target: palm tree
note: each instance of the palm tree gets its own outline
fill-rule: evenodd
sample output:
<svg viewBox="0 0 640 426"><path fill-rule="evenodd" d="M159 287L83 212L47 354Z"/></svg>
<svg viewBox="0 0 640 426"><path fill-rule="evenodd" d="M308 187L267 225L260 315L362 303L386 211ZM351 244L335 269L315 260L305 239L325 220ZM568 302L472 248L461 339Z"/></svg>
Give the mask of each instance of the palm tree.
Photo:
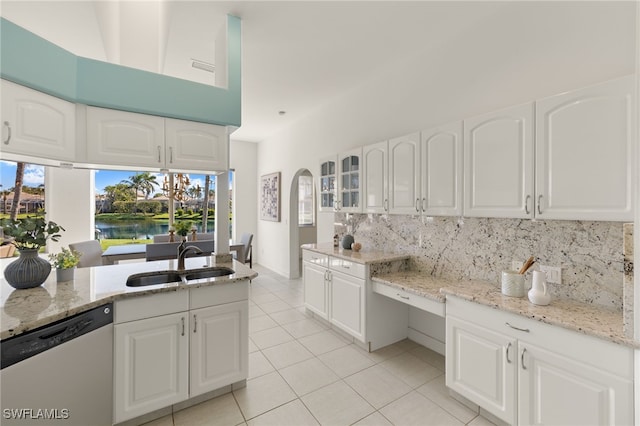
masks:
<svg viewBox="0 0 640 426"><path fill-rule="evenodd" d="M202 232L205 233L207 232L208 212L209 197L210 187L210 175L205 175L205 185L203 193L204 195L203 201L202 220Z"/></svg>
<svg viewBox="0 0 640 426"><path fill-rule="evenodd" d="M10 220L16 220L19 212L19 205L22 191L24 175L25 163L23 162L18 162L17 164L15 180L14 192L14 196L10 214Z"/></svg>
<svg viewBox="0 0 640 426"><path fill-rule="evenodd" d="M134 191L134 198L136 205L137 203L138 193L141 192L145 195L145 201L154 190L154 186L158 186L155 175L153 175L149 172L141 172L129 177L129 180L124 180L120 182L127 185Z"/></svg>

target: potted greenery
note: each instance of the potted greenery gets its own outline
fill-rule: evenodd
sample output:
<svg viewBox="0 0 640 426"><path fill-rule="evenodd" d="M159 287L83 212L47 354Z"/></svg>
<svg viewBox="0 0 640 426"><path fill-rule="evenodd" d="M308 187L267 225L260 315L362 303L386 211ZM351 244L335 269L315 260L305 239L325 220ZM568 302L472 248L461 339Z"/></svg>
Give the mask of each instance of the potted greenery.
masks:
<svg viewBox="0 0 640 426"><path fill-rule="evenodd" d="M5 219L2 223L4 235L13 238L12 244L16 247L20 254L18 259L8 264L4 271L5 280L16 289L23 289L36 287L45 282L51 270L51 264L38 256L39 249L46 245L47 240L58 241L61 236L59 232L65 229L51 221L47 221L41 216L28 216L23 219Z"/></svg>
<svg viewBox="0 0 640 426"><path fill-rule="evenodd" d="M186 236L187 236L191 229L191 221L180 221L175 223L175 230L177 234L181 236L183 240L186 240Z"/></svg>
<svg viewBox="0 0 640 426"><path fill-rule="evenodd" d="M74 277L74 271L80 260L81 252L63 247L60 252L55 254L53 253L49 254L49 259L56 269L57 280L58 282L73 281Z"/></svg>

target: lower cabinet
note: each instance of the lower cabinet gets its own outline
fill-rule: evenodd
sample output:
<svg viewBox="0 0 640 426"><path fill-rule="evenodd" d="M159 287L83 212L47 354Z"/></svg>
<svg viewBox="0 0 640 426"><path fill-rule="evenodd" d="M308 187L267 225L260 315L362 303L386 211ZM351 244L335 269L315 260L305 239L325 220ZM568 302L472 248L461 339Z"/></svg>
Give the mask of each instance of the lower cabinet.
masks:
<svg viewBox="0 0 640 426"><path fill-rule="evenodd" d="M446 322L446 384L453 390L509 424L534 425L612 425L633 424L633 349L619 345L455 298L448 298Z"/></svg>
<svg viewBox="0 0 640 426"><path fill-rule="evenodd" d="M145 296L118 301L115 306L114 359L114 422L119 423L246 379L248 374L248 286L244 282Z"/></svg>
<svg viewBox="0 0 640 426"><path fill-rule="evenodd" d="M331 322L357 339L363 342L365 341L365 320L364 316L365 312L365 296L364 292L365 288L365 280L361 278L357 278L340 272L328 270L329 284L330 304L331 308L329 317Z"/></svg>
<svg viewBox="0 0 640 426"><path fill-rule="evenodd" d="M328 290L327 276L328 272L328 267L319 266L306 260L303 263L304 291L304 300L306 308L323 319L328 320L328 302L327 298Z"/></svg>

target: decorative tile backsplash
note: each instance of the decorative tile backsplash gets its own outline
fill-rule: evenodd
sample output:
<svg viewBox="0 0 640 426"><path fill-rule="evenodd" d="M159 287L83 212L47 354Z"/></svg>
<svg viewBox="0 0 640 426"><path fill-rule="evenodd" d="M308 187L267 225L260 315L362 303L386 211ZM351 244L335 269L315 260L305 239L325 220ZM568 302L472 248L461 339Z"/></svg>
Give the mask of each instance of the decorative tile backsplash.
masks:
<svg viewBox="0 0 640 426"><path fill-rule="evenodd" d="M531 255L536 257L538 264L562 267L562 285L548 284L553 297L571 299L621 310L623 306L623 224L618 222L568 221L543 221L511 219L435 217L335 213L335 230L339 237L349 232L366 249L390 251L413 256L410 267L428 275L451 279L484 279L499 284L501 270L511 269L512 260L524 261ZM531 274L527 273L527 282L530 287Z"/></svg>

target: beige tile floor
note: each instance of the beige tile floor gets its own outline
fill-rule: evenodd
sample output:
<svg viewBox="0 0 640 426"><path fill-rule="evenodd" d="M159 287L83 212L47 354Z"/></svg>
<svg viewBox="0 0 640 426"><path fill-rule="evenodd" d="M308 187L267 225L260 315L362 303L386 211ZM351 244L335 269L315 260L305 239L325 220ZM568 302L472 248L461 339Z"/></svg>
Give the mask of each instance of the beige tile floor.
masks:
<svg viewBox="0 0 640 426"><path fill-rule="evenodd" d="M250 286L249 333L249 376L246 387L153 421L146 426L247 425L251 426L268 425L298 426L303 425L487 425L493 424L450 397L445 386L444 357L410 340L405 340L371 353L366 352L324 324L306 315L303 305L302 281L287 279L255 264L254 269L261 275Z"/></svg>

